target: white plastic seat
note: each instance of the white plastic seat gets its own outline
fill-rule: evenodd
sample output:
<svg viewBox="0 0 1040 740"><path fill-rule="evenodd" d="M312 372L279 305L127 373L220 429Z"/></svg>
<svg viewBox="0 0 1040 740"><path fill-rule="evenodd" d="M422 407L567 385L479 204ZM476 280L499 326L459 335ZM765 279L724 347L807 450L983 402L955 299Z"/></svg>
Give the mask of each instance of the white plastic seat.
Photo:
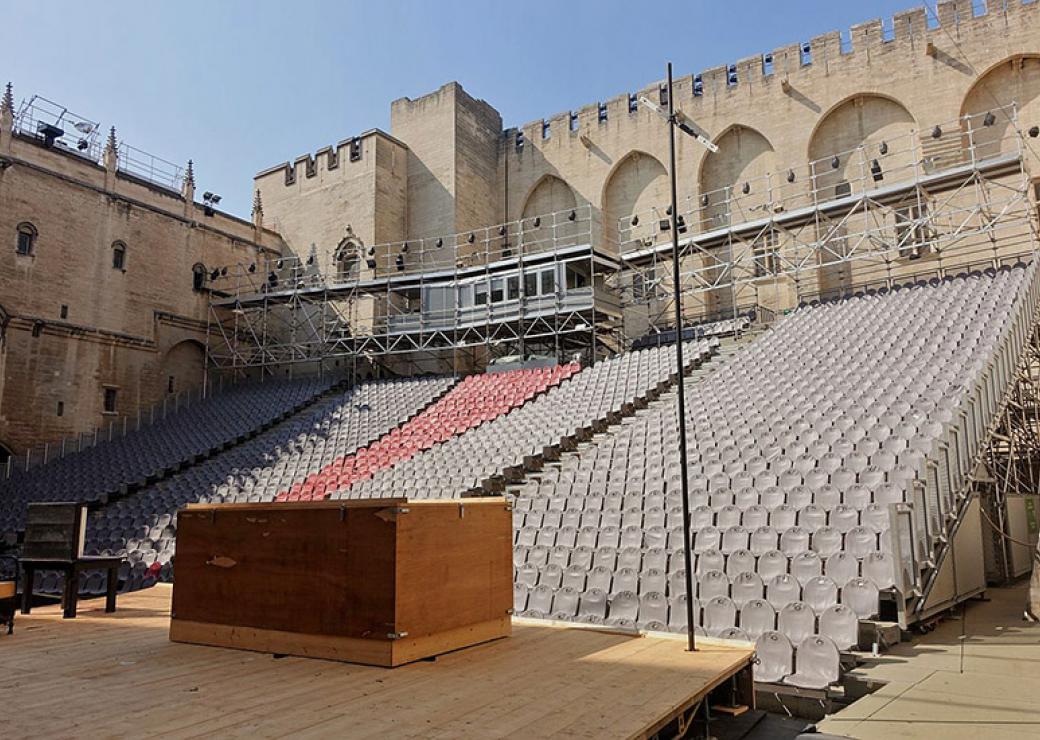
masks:
<svg viewBox="0 0 1040 740"><path fill-rule="evenodd" d="M640 603L636 594L631 591L621 591L609 599L608 623L615 625L634 623L638 616Z"/></svg>
<svg viewBox="0 0 1040 740"><path fill-rule="evenodd" d="M869 579L880 589L892 588L895 584L895 571L893 558L886 552L871 552L863 560L861 566L864 578Z"/></svg>
<svg viewBox="0 0 1040 740"><path fill-rule="evenodd" d="M705 603L703 609L703 625L708 635L717 636L725 629L736 626L736 607L730 598L722 596L717 596Z"/></svg>
<svg viewBox="0 0 1040 740"><path fill-rule="evenodd" d="M818 576L809 580L804 584L802 592L802 600L807 604L818 614L837 603L839 588L832 579L826 576Z"/></svg>
<svg viewBox="0 0 1040 740"><path fill-rule="evenodd" d="M731 597L738 609L742 609L747 602L763 598L765 591L764 583L758 574L750 571L744 571L735 576L731 583Z"/></svg>
<svg viewBox="0 0 1040 740"><path fill-rule="evenodd" d="M800 553L790 560L790 565L791 575L793 575L803 587L808 580L821 575L823 564L819 555L816 552L809 551Z"/></svg>
<svg viewBox="0 0 1040 740"><path fill-rule="evenodd" d="M758 573L764 582L769 583L775 576L788 573L788 558L782 553L776 550L772 550L759 556L757 569Z"/></svg>
<svg viewBox="0 0 1040 740"><path fill-rule="evenodd" d="M852 556L861 559L865 558L869 553L877 551L878 547L878 535L873 531L866 527L858 526L849 530L845 537L845 551L849 552Z"/></svg>
<svg viewBox="0 0 1040 740"><path fill-rule="evenodd" d="M698 574L697 582L698 590L698 598L703 602L709 601L718 596L722 596L729 597L730 587L730 580L722 570L710 570L703 573Z"/></svg>
<svg viewBox="0 0 1040 740"><path fill-rule="evenodd" d="M739 627L743 630L753 639L768 631L773 631L776 627L776 612L772 605L761 599L753 599L745 604L740 610Z"/></svg>
<svg viewBox="0 0 1040 740"><path fill-rule="evenodd" d="M840 653L834 642L827 637L815 635L802 641L798 646L796 653L796 672L784 678L783 682L800 688L822 690L839 680L840 670Z"/></svg>
<svg viewBox="0 0 1040 740"><path fill-rule="evenodd" d="M778 615L777 629L789 638L792 644L799 644L805 639L816 633L815 625L816 621L815 615L811 607L804 602L796 601L788 604L781 609Z"/></svg>
<svg viewBox="0 0 1040 740"><path fill-rule="evenodd" d="M754 572L756 568L756 559L750 550L739 550L727 555L725 566L725 571L732 581L741 573L746 572Z"/></svg>
<svg viewBox="0 0 1040 740"><path fill-rule="evenodd" d="M843 538L841 532L835 528L829 526L825 526L818 529L812 536L812 549L820 558L825 559L838 552L842 549L843 543Z"/></svg>
<svg viewBox="0 0 1040 740"><path fill-rule="evenodd" d="M868 619L877 615L879 606L879 591L877 586L871 581L865 578L855 578L846 583L841 592L841 603L850 609L861 619Z"/></svg>
<svg viewBox="0 0 1040 740"><path fill-rule="evenodd" d="M695 573L703 573L712 570L724 570L725 564L725 557L720 550L708 550L697 554L696 559Z"/></svg>
<svg viewBox="0 0 1040 740"><path fill-rule="evenodd" d="M857 559L847 552L842 551L831 556L825 560L824 569L824 574L835 582L840 589L849 581L859 576L859 563Z"/></svg>
<svg viewBox="0 0 1040 740"><path fill-rule="evenodd" d="M755 660L753 671L755 681L763 683L778 683L793 672L793 661L794 651L791 643L785 635L775 631L762 633L755 641Z"/></svg>
<svg viewBox="0 0 1040 740"><path fill-rule="evenodd" d="M780 610L790 602L801 600L801 589L796 579L792 576L788 574L782 574L776 576L767 583L766 590L767 599L773 606L776 610Z"/></svg>
<svg viewBox="0 0 1040 740"><path fill-rule="evenodd" d="M819 616L819 633L833 640L840 650L852 649L858 645L858 619L853 611L846 606L838 604L823 611Z"/></svg>

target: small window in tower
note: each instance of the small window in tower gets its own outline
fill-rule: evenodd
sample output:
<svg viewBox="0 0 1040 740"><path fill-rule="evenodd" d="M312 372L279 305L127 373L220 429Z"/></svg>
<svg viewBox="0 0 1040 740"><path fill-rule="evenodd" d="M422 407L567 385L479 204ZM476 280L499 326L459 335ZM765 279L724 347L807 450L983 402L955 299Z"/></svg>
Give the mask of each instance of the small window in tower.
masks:
<svg viewBox="0 0 1040 740"><path fill-rule="evenodd" d="M38 235L38 231L33 224L27 222L19 223L16 229L17 238L16 243L16 253L19 255L28 256L33 254Z"/></svg>
<svg viewBox="0 0 1040 740"><path fill-rule="evenodd" d="M64 401L57 401L56 416L62 417L64 413Z"/></svg>
<svg viewBox="0 0 1040 740"><path fill-rule="evenodd" d="M196 263L192 268L193 278L192 283L194 291L201 291L205 288L206 274L206 267L201 263Z"/></svg>
<svg viewBox="0 0 1040 740"><path fill-rule="evenodd" d="M173 375L168 376L167 392L171 394L174 393L175 383L175 379Z"/></svg>
<svg viewBox="0 0 1040 740"><path fill-rule="evenodd" d="M117 388L105 387L103 390L103 412L106 414L115 414L117 411Z"/></svg>
<svg viewBox="0 0 1040 740"><path fill-rule="evenodd" d="M64 320L68 318L68 305L62 304L60 307L60 318Z"/></svg>
<svg viewBox="0 0 1040 740"><path fill-rule="evenodd" d="M112 268L118 270L125 270L126 260L126 244L120 241L115 241L112 246Z"/></svg>

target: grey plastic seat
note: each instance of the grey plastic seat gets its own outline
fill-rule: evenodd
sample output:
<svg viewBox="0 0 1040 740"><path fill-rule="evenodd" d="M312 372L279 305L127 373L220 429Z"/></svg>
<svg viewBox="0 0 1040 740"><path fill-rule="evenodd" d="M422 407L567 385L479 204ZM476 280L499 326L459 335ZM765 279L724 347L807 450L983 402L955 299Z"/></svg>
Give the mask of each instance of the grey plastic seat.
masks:
<svg viewBox="0 0 1040 740"><path fill-rule="evenodd" d="M748 550L739 550L732 553L726 558L725 571L732 581L740 574L746 572L754 572L756 568L756 560L753 554Z"/></svg>
<svg viewBox="0 0 1040 740"><path fill-rule="evenodd" d="M718 596L729 597L730 583L728 576L721 570L710 570L698 574L697 581L698 593L698 597L702 602L706 602Z"/></svg>
<svg viewBox="0 0 1040 740"><path fill-rule="evenodd" d="M841 550L843 545L843 538L841 532L835 528L828 526L823 526L816 530L812 536L812 548L814 552L818 554L820 558L825 559L833 555Z"/></svg>
<svg viewBox="0 0 1040 740"><path fill-rule="evenodd" d="M823 611L819 616L819 633L826 636L832 640L840 650L852 649L858 645L858 629L859 623L856 614L846 606L838 604Z"/></svg>
<svg viewBox="0 0 1040 740"><path fill-rule="evenodd" d="M744 631L753 639L768 631L776 630L776 610L767 602L760 599L755 599L748 602L740 609L739 626Z"/></svg>
<svg viewBox="0 0 1040 740"><path fill-rule="evenodd" d="M805 583L809 580L817 576L821 575L823 564L818 553L811 551L800 553L790 560L790 565L791 575L804 587Z"/></svg>
<svg viewBox="0 0 1040 740"><path fill-rule="evenodd" d="M859 562L850 554L842 551L826 559L824 566L824 574L830 578L841 588L848 582L859 575Z"/></svg>
<svg viewBox="0 0 1040 740"><path fill-rule="evenodd" d="M646 592L639 597L638 621L641 623L649 623L656 622L662 624L667 625L669 620L669 604L663 593L659 592Z"/></svg>
<svg viewBox="0 0 1040 740"><path fill-rule="evenodd" d="M861 619L868 619L877 615L879 606L879 590L873 582L865 578L855 578L846 583L841 592L841 603L849 608Z"/></svg>
<svg viewBox="0 0 1040 740"><path fill-rule="evenodd" d="M552 605L552 618L560 620L569 620L574 618L578 614L579 598L579 592L572 588L564 587L555 592Z"/></svg>
<svg viewBox="0 0 1040 740"><path fill-rule="evenodd" d="M743 571L733 578L731 584L731 597L738 608L742 609L747 602L764 598L765 588L761 577L753 571Z"/></svg>
<svg viewBox="0 0 1040 740"><path fill-rule="evenodd" d="M707 550L696 555L695 573L703 573L712 570L724 570L725 564L725 557L721 551L717 550Z"/></svg>
<svg viewBox="0 0 1040 740"><path fill-rule="evenodd" d="M708 635L719 636L724 629L736 626L736 607L730 598L718 595L703 605L703 626Z"/></svg>
<svg viewBox="0 0 1040 740"><path fill-rule="evenodd" d="M621 591L609 599L609 606L608 623L618 625L634 622L637 619L639 611L639 600L636 594L631 591Z"/></svg>
<svg viewBox="0 0 1040 740"><path fill-rule="evenodd" d="M814 612L818 614L837 603L838 603L838 586L832 579L826 576L817 576L804 583L802 600L812 608Z"/></svg>
<svg viewBox="0 0 1040 740"><path fill-rule="evenodd" d="M794 651L791 643L785 635L775 631L762 633L755 641L755 660L753 669L754 681L764 683L778 683L793 673L794 657Z"/></svg>
<svg viewBox="0 0 1040 740"><path fill-rule="evenodd" d="M768 582L766 589L767 600L776 610L780 610L789 603L800 600L800 587L796 579L792 576L788 574L782 574L776 576Z"/></svg>
<svg viewBox="0 0 1040 740"><path fill-rule="evenodd" d="M530 616L544 617L549 615L552 611L553 589L547 586L539 585L531 589L528 596L527 608L526 613Z"/></svg>
<svg viewBox="0 0 1040 740"><path fill-rule="evenodd" d="M758 559L758 572L763 581L767 583L777 576L788 572L788 559L784 554L776 550L773 550L760 555Z"/></svg>
<svg viewBox="0 0 1040 740"><path fill-rule="evenodd" d="M529 592L529 586L515 581L513 587L514 607L513 605L514 613L518 614L526 611Z"/></svg>
<svg viewBox="0 0 1040 740"><path fill-rule="evenodd" d="M840 654L834 642L826 637L815 634L799 643L796 654L796 672L783 679L784 683L801 688L821 690L838 681L840 673Z"/></svg>
<svg viewBox="0 0 1040 740"><path fill-rule="evenodd" d="M886 552L871 552L863 560L861 566L864 578L869 579L880 589L892 588L895 584L895 571L893 558Z"/></svg>
<svg viewBox="0 0 1040 740"><path fill-rule="evenodd" d="M563 573L563 569L558 565L550 562L541 571L538 583L540 585L545 585L553 589L558 589L561 585Z"/></svg>
<svg viewBox="0 0 1040 740"><path fill-rule="evenodd" d="M592 588L582 593L579 600L578 618L582 621L597 624L602 624L606 618L607 608L607 595L603 590Z"/></svg>
<svg viewBox="0 0 1040 740"><path fill-rule="evenodd" d="M799 644L805 639L816 633L816 618L813 610L807 603L795 601L786 605L778 614L777 629L789 638L792 644Z"/></svg>

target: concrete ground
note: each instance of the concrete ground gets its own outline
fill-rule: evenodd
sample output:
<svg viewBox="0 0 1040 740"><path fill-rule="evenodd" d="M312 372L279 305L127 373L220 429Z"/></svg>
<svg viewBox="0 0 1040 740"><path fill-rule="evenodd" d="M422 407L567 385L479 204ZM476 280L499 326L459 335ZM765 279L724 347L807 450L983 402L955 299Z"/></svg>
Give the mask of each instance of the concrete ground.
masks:
<svg viewBox="0 0 1040 740"><path fill-rule="evenodd" d="M930 633L898 645L878 658L870 658L853 673L864 678L887 683L882 688L818 723L819 731L857 738L942 738L946 740L1006 737L1040 737L1040 625L1023 621L1029 580L1011 587L987 591L990 601L969 601L961 617L958 609Z"/></svg>

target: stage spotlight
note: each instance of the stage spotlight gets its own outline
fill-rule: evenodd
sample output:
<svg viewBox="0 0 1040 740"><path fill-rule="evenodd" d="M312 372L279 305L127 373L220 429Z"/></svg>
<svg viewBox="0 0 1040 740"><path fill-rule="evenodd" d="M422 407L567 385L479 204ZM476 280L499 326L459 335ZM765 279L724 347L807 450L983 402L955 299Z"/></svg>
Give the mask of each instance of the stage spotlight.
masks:
<svg viewBox="0 0 1040 740"><path fill-rule="evenodd" d="M221 268L221 276L227 276L228 270L229 269L225 266L226 267Z"/></svg>
<svg viewBox="0 0 1040 740"><path fill-rule="evenodd" d="M506 226L502 226L501 225L498 231L499 236L503 236L506 235L507 231Z"/></svg>
<svg viewBox="0 0 1040 740"><path fill-rule="evenodd" d="M663 232L664 231L669 231L671 227L670 220L666 219L659 220L659 230Z"/></svg>
<svg viewBox="0 0 1040 740"><path fill-rule="evenodd" d="M632 217L631 222L630 222L632 227L636 227L639 223L639 219L638 215L636 215Z"/></svg>
<svg viewBox="0 0 1040 740"><path fill-rule="evenodd" d="M701 205L702 207L706 207L710 204L710 199L708 194L703 194L701 198Z"/></svg>
<svg viewBox="0 0 1040 740"><path fill-rule="evenodd" d="M742 188L742 192L745 196L746 195L750 194L751 190L750 184L749 182L745 182Z"/></svg>
<svg viewBox="0 0 1040 740"><path fill-rule="evenodd" d="M220 277L220 270L218 269L214 269L210 274L210 281L214 281Z"/></svg>
<svg viewBox="0 0 1040 740"><path fill-rule="evenodd" d="M435 243L435 248L439 248L443 247L443 240L442 238L438 238Z"/></svg>
<svg viewBox="0 0 1040 740"><path fill-rule="evenodd" d="M667 216L671 216L672 214L672 208L670 205L666 207L665 212Z"/></svg>
<svg viewBox="0 0 1040 740"><path fill-rule="evenodd" d="M888 145L886 141L882 141L879 146L879 153L883 156L887 154L889 150Z"/></svg>
<svg viewBox="0 0 1040 740"><path fill-rule="evenodd" d="M251 263L248 267L248 272L251 273L255 273L256 269L256 265L255 263Z"/></svg>
<svg viewBox="0 0 1040 740"><path fill-rule="evenodd" d="M1028 135L1032 138L1037 138L1040 134L1040 126L1033 125L1028 131Z"/></svg>
<svg viewBox="0 0 1040 740"><path fill-rule="evenodd" d="M793 170L794 169L792 169L788 171L786 178L788 183L793 183L795 180L795 174Z"/></svg>
<svg viewBox="0 0 1040 740"><path fill-rule="evenodd" d="M80 138L77 143L77 149L80 151L85 151L89 145L86 139Z"/></svg>
<svg viewBox="0 0 1040 740"><path fill-rule="evenodd" d="M476 238L474 233L472 233L467 237L467 241L470 245L474 243Z"/></svg>
<svg viewBox="0 0 1040 740"><path fill-rule="evenodd" d="M576 212L577 211L573 210L569 213L568 218L568 220L572 222L576 220Z"/></svg>
<svg viewBox="0 0 1040 740"><path fill-rule="evenodd" d="M280 259L276 261L276 268L278 269L282 269L283 267L283 261L284 260Z"/></svg>
<svg viewBox="0 0 1040 740"><path fill-rule="evenodd" d="M877 182L883 180L883 174L882 169L878 160L874 159L871 164L870 170L874 181Z"/></svg>
<svg viewBox="0 0 1040 740"><path fill-rule="evenodd" d="M407 253L409 249L409 245L406 241L402 246L401 251L403 253Z"/></svg>
<svg viewBox="0 0 1040 740"><path fill-rule="evenodd" d="M832 169L838 169L840 165L840 159L836 154L830 162Z"/></svg>
<svg viewBox="0 0 1040 740"><path fill-rule="evenodd" d="M375 254L375 249L374 247L370 247L367 252L368 256L374 256Z"/></svg>
<svg viewBox="0 0 1040 740"><path fill-rule="evenodd" d="M678 233L682 234L687 232L687 229L684 218L681 214L676 217L677 229Z"/></svg>
<svg viewBox="0 0 1040 740"><path fill-rule="evenodd" d="M987 112L983 120L983 125L986 127L990 127L994 125L996 119L993 113L991 112Z"/></svg>
<svg viewBox="0 0 1040 740"><path fill-rule="evenodd" d="M307 260L306 264L309 265L313 265L314 263L314 256L310 255Z"/></svg>
<svg viewBox="0 0 1040 740"><path fill-rule="evenodd" d="M540 217L535 217L533 221L533 226L536 228L540 227L541 223L541 221Z"/></svg>
<svg viewBox="0 0 1040 740"><path fill-rule="evenodd" d="M940 139L943 133L941 128L938 124L932 129L931 135L933 139Z"/></svg>
<svg viewBox="0 0 1040 740"><path fill-rule="evenodd" d="M366 264L368 268L373 270L376 268L377 264L375 259L368 258L370 259L366 259Z"/></svg>
<svg viewBox="0 0 1040 740"><path fill-rule="evenodd" d="M403 271L405 266L404 257L399 254L395 260L396 267L398 271Z"/></svg>

